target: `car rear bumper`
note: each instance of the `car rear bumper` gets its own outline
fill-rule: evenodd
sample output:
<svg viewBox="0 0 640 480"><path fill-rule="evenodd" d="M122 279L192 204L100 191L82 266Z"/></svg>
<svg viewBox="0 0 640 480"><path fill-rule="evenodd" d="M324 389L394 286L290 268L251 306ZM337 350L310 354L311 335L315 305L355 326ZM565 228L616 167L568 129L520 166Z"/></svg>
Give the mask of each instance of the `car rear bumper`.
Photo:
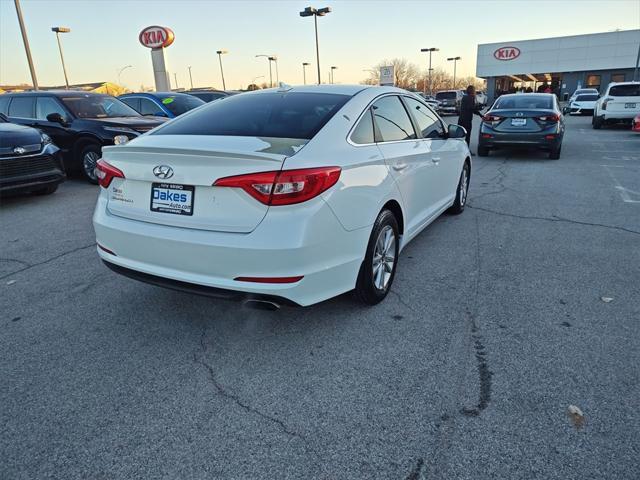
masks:
<svg viewBox="0 0 640 480"><path fill-rule="evenodd" d="M640 112L637 110L629 110L628 112L624 111L600 111L599 115L603 120L608 121L620 121L631 122Z"/></svg>
<svg viewBox="0 0 640 480"><path fill-rule="evenodd" d="M319 197L303 204L286 207L272 207L262 222L253 232L246 234L218 232L166 226L127 219L109 214L106 208L106 199L103 191L98 200L93 219L99 255L106 262L140 274L138 279L149 283L160 284L147 276L157 277L167 282L179 282L180 289L201 292L203 287L241 293L240 297L255 296L281 298L302 306L311 305L353 289L366 248L371 228L348 231L344 229L326 203ZM299 277L304 278L292 283L259 283L234 280L239 277Z"/></svg>
<svg viewBox="0 0 640 480"><path fill-rule="evenodd" d="M548 129L541 132L525 133L498 132L483 125L480 129L478 141L479 146L493 148L503 146L515 146L534 147L546 149L551 149L559 147L562 142L563 134L558 132L557 127L552 129Z"/></svg>
<svg viewBox="0 0 640 480"><path fill-rule="evenodd" d="M0 193L16 193L37 190L51 185L55 185L64 181L66 177L62 164L59 150L54 146L48 144L39 154L30 156L5 158L0 158Z"/></svg>

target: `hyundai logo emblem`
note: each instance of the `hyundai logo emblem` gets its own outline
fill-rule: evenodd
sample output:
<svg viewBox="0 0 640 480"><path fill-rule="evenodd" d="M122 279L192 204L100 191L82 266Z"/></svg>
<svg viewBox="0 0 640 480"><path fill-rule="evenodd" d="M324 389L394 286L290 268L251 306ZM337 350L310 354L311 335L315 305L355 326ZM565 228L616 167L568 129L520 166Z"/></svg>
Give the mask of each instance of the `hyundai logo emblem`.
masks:
<svg viewBox="0 0 640 480"><path fill-rule="evenodd" d="M516 116L520 117L524 116L524 113L520 112L518 112L517 111Z"/></svg>
<svg viewBox="0 0 640 480"><path fill-rule="evenodd" d="M13 149L13 152L18 155L21 155L25 153L26 151L26 149L22 147L18 146Z"/></svg>
<svg viewBox="0 0 640 480"><path fill-rule="evenodd" d="M172 177L174 173L172 168L170 166L164 165L160 165L153 168L153 172L156 177L163 179L168 179Z"/></svg>

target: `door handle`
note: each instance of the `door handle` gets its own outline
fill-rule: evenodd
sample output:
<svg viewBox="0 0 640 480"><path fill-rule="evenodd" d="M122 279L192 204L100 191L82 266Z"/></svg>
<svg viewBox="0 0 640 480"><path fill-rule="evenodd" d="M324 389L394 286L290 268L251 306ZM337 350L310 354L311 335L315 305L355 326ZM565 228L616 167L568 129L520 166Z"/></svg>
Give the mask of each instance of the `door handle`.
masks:
<svg viewBox="0 0 640 480"><path fill-rule="evenodd" d="M408 166L408 164L394 164L392 168L397 171L401 171L407 168Z"/></svg>
<svg viewBox="0 0 640 480"><path fill-rule="evenodd" d="M440 157L433 157L432 159L432 163L435 163L433 164L438 165L441 159Z"/></svg>

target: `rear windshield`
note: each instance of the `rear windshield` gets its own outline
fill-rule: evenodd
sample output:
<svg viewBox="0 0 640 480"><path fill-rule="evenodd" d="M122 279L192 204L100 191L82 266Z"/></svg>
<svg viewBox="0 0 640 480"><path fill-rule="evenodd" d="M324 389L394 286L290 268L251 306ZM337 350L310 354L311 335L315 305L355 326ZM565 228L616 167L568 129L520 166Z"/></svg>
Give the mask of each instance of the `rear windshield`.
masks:
<svg viewBox="0 0 640 480"><path fill-rule="evenodd" d="M196 97L189 95L178 95L174 96L170 96L160 97L159 100L170 112L177 116L204 104L204 101Z"/></svg>
<svg viewBox="0 0 640 480"><path fill-rule="evenodd" d="M456 92L450 91L452 92L440 92L436 93L436 99L440 100L447 99L456 99Z"/></svg>
<svg viewBox="0 0 640 480"><path fill-rule="evenodd" d="M636 96L640 96L640 84L627 84L625 85L618 85L610 87L609 95L612 96L617 97Z"/></svg>
<svg viewBox="0 0 640 480"><path fill-rule="evenodd" d="M203 101L207 102L228 96L226 93L222 92L189 92L188 94L203 100Z"/></svg>
<svg viewBox="0 0 640 480"><path fill-rule="evenodd" d="M582 94L584 95L579 95L576 97L576 101L597 101L599 97L598 95L594 94Z"/></svg>
<svg viewBox="0 0 640 480"><path fill-rule="evenodd" d="M505 96L498 98L493 108L496 109L553 109L552 95L546 96L522 94L521 95Z"/></svg>
<svg viewBox="0 0 640 480"><path fill-rule="evenodd" d="M267 93L237 95L218 102L213 102L193 113L176 119L153 134L160 135L201 135L248 136L305 139L311 139L337 111L349 100L350 96L333 94L309 93L290 93L271 92Z"/></svg>

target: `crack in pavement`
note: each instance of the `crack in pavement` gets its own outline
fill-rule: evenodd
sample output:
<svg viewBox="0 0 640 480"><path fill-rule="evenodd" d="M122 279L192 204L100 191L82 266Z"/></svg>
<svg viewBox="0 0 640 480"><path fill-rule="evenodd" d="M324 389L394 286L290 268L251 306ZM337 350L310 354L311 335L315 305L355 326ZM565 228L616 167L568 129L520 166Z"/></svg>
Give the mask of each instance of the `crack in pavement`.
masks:
<svg viewBox="0 0 640 480"><path fill-rule="evenodd" d="M11 263L18 263L28 267L32 266L27 262L21 260L9 258L0 258L0 262Z"/></svg>
<svg viewBox="0 0 640 480"><path fill-rule="evenodd" d="M400 293L390 288L389 293L393 293L397 298L400 304L401 304L409 310L413 312L414 313L418 314L422 313L404 300Z"/></svg>
<svg viewBox="0 0 640 480"><path fill-rule="evenodd" d="M558 216L546 217L522 215L505 212L496 211L488 208L475 206L467 203L467 208L478 210L497 215L528 220L536 220L553 222L574 224L578 225L598 227L607 229L616 230L637 235L640 235L640 231L630 229L623 227L603 224L579 221Z"/></svg>
<svg viewBox="0 0 640 480"><path fill-rule="evenodd" d="M208 351L207 343L206 339L207 335L207 325L205 322L200 338L200 349L193 354L194 362L202 366L207 370L210 382L214 387L219 395L233 403L248 413L252 413L269 422L274 424L284 433L288 436L302 441L305 451L309 452L315 456L317 466L322 467L319 454L309 443L308 439L302 434L292 429L284 422L278 418L263 412L245 402L237 395L229 391L220 383L212 366L206 362L205 357Z"/></svg>
<svg viewBox="0 0 640 480"><path fill-rule="evenodd" d="M65 256L88 248L97 246L95 242L91 243L91 244L75 248L71 250L62 253L43 261L32 264L28 264L27 262L20 262L26 265L25 267L4 275L0 276L0 280L2 280L9 277L23 272L32 268L46 264L54 261Z"/></svg>
<svg viewBox="0 0 640 480"><path fill-rule="evenodd" d="M493 177L482 183L488 183L492 182L497 179L496 185L501 189L494 191L486 192L473 197L474 201L475 200L488 196L502 193L509 189L503 183L507 176L507 175L504 169L507 165L507 161L510 157L506 157L502 163L500 167L497 168L498 174Z"/></svg>

